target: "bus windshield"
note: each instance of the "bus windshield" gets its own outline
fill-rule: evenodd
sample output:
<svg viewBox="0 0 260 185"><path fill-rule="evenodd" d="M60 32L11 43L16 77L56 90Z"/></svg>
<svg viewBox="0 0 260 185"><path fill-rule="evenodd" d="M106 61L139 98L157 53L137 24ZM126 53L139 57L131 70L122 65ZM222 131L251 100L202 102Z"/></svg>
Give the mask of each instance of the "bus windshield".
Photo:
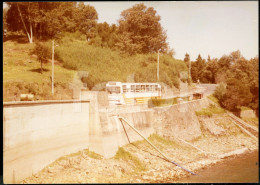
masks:
<svg viewBox="0 0 260 185"><path fill-rule="evenodd" d="M110 94L114 93L118 93L116 94L120 93L120 87L116 86L109 86L108 88L107 86L107 90Z"/></svg>

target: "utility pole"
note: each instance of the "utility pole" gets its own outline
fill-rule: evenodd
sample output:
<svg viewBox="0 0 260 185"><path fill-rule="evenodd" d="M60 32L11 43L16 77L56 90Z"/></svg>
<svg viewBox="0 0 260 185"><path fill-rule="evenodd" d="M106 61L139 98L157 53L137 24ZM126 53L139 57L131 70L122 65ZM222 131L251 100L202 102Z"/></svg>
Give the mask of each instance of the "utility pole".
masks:
<svg viewBox="0 0 260 185"><path fill-rule="evenodd" d="M157 83L159 80L159 51L158 49L158 53L157 66Z"/></svg>
<svg viewBox="0 0 260 185"><path fill-rule="evenodd" d="M191 61L189 59L189 75L188 80L191 79Z"/></svg>
<svg viewBox="0 0 260 185"><path fill-rule="evenodd" d="M52 95L54 95L54 40L52 40Z"/></svg>

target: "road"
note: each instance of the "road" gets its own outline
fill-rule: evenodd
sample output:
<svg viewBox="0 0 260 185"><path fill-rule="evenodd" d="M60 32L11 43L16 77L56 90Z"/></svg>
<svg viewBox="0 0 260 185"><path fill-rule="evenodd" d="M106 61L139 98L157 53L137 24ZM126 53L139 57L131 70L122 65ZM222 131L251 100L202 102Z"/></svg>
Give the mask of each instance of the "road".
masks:
<svg viewBox="0 0 260 185"><path fill-rule="evenodd" d="M205 94L205 96L207 96L213 93L214 93L214 92L216 88L216 85L218 84L198 84L200 85L196 85L202 87L206 89Z"/></svg>

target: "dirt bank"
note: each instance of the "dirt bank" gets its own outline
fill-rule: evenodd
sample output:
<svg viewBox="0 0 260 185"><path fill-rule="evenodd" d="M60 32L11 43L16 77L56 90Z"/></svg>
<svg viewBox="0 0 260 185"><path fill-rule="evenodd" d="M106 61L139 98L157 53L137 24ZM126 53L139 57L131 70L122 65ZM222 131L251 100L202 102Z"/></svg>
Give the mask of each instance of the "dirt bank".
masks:
<svg viewBox="0 0 260 185"><path fill-rule="evenodd" d="M164 160L160 154L144 141L138 141L132 144L129 144L119 149L114 158L104 159L100 156L86 150L60 158L50 165L45 168L41 171L26 179L21 183L121 183L170 182L177 182L180 178L192 175L173 164ZM258 150L258 142L244 133L234 124L222 115L214 116L214 124L222 128L220 133L215 133L211 131L212 124L204 126L203 118L199 118L200 126L203 134L200 137L190 141L178 140L169 140L153 133L148 139L171 159L188 169L196 173L200 172L199 170L208 166L227 159L228 157L248 151L254 151Z"/></svg>

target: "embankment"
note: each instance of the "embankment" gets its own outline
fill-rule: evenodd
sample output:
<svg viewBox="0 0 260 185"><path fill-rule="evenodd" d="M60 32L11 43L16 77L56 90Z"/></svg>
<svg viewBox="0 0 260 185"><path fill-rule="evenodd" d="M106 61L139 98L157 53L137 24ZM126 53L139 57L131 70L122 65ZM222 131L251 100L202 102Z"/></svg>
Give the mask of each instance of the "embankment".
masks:
<svg viewBox="0 0 260 185"><path fill-rule="evenodd" d="M99 92L91 92L87 91L82 93L82 100L68 101L51 101L4 103L4 183L18 183L22 180L38 172L61 156L79 151L84 149L88 149L102 155L106 158L113 157L118 150L118 147L127 145L129 142L134 142L142 139L139 135L132 130L127 124L122 124L117 117L118 115L126 119L147 138L155 132L159 135L179 142L179 139L189 141L205 150L209 144L208 141L217 143L210 146L219 146L228 142L225 138L220 142L216 142L216 136L204 137L202 123L195 114L195 111L208 106L209 102L207 98L183 103L167 107L156 108L150 109L145 106L129 106L107 107L107 103L106 95ZM184 146L181 142L180 151L175 149L172 151L165 150L174 158L178 156L182 157L176 160L187 165L189 161L199 160L202 157L200 152L192 147L192 152L195 156L189 156L190 151L189 146ZM239 144L247 146L251 142L250 137L247 141ZM224 144L223 146L223 152L229 152ZM139 155L140 151L136 150L134 155ZM154 156L154 163L159 159ZM148 158L143 160L149 160L151 156L145 156ZM243 141L242 135L240 140ZM194 154L195 150L198 154ZM231 149L239 147L236 146ZM230 133L231 137L233 133Z"/></svg>

